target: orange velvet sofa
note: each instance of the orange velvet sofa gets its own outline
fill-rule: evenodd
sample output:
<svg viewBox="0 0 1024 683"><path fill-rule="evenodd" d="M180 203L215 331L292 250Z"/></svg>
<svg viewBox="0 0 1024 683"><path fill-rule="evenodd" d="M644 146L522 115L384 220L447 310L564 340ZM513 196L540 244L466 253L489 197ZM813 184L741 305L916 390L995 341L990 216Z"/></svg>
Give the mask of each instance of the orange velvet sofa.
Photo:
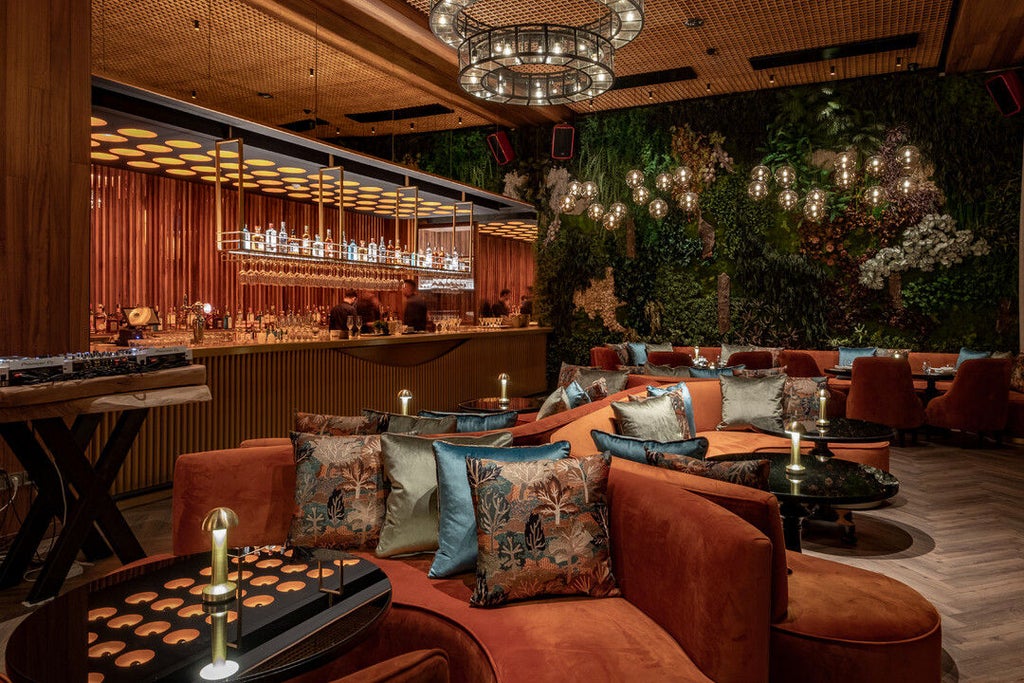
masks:
<svg viewBox="0 0 1024 683"><path fill-rule="evenodd" d="M440 648L448 654L451 681L470 683L494 681L718 681L724 683L755 683L769 681L770 618L773 596L773 544L762 531L716 503L645 471L631 471L614 462L609 479L610 527L613 569L623 596L599 599L566 597L532 600L489 609L468 606L475 579L472 573L441 580L427 579L430 554L400 559L379 559L368 553L355 553L379 565L392 582L392 607L379 628L351 653L296 681L328 681L413 650ZM266 446L181 455L176 465L173 494L173 551L178 554L207 551L210 543L201 529L202 516L213 506L225 505L237 511L241 525L232 531L232 544L283 544L292 518L295 472L290 446Z"/></svg>

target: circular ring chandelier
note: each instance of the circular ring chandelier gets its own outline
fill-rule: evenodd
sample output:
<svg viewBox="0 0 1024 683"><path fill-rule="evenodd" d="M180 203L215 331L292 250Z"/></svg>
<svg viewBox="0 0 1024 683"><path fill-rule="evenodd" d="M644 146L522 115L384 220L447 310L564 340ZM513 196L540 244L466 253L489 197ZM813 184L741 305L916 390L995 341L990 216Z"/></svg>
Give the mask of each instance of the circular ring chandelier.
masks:
<svg viewBox="0 0 1024 683"><path fill-rule="evenodd" d="M555 105L592 98L608 90L614 81L614 51L632 40L641 32L643 24L643 0L593 0L605 10L597 19L581 26L541 23L492 26L474 18L466 11L480 0L431 0L430 29L439 39L459 50L460 86L471 94L493 102L528 105Z"/></svg>

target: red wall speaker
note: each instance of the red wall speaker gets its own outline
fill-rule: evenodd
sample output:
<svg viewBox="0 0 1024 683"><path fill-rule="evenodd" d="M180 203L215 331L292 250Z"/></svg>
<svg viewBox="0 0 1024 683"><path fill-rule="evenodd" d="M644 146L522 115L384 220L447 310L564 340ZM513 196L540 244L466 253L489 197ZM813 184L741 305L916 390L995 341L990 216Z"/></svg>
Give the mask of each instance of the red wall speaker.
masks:
<svg viewBox="0 0 1024 683"><path fill-rule="evenodd" d="M551 158L555 160L567 160L572 159L574 153L575 131L574 127L568 124L558 124L553 127L551 145Z"/></svg>
<svg viewBox="0 0 1024 683"><path fill-rule="evenodd" d="M499 166L502 166L512 161L515 157L515 155L507 135L504 131L498 131L487 136L487 142L490 148L492 154Z"/></svg>
<svg viewBox="0 0 1024 683"><path fill-rule="evenodd" d="M1024 105L1024 88L1018 75L1013 70L998 75L986 81L986 87L1003 115L1007 117L1019 113Z"/></svg>

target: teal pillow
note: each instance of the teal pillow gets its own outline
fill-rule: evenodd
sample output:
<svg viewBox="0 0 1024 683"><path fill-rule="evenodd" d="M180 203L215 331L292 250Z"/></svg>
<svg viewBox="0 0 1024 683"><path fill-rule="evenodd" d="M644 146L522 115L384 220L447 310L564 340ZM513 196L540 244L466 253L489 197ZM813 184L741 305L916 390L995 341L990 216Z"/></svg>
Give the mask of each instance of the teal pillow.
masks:
<svg viewBox="0 0 1024 683"><path fill-rule="evenodd" d="M456 417L456 432L477 432L511 428L516 425L519 413L512 411L493 413L420 411L417 416L429 418L435 418Z"/></svg>
<svg viewBox="0 0 1024 683"><path fill-rule="evenodd" d="M838 367L851 367L855 358L871 356L875 355L876 347L851 347L839 346Z"/></svg>
<svg viewBox="0 0 1024 683"><path fill-rule="evenodd" d="M686 415L691 435L695 435L697 432L695 425L692 398L685 381L673 385L662 387L647 386L647 392L649 396L654 397L675 391L680 391L683 397L684 403L686 410Z"/></svg>
<svg viewBox="0 0 1024 683"><path fill-rule="evenodd" d="M989 358L992 354L988 351L973 350L963 346L960 350L955 367L958 369L963 361L967 360Z"/></svg>
<svg viewBox="0 0 1024 683"><path fill-rule="evenodd" d="M701 368L693 367L689 368L690 376L694 378L717 378L723 376L733 376L735 371L743 370L746 365L740 365L723 368Z"/></svg>
<svg viewBox="0 0 1024 683"><path fill-rule="evenodd" d="M568 457L570 452L570 443L566 440L540 446L504 448L477 446L461 446L438 441L434 445L437 467L439 510L438 550L427 576L433 578L443 578L475 569L477 553L477 534L475 514L467 470L467 459L485 459L506 462L521 462L535 460L555 460Z"/></svg>
<svg viewBox="0 0 1024 683"><path fill-rule="evenodd" d="M578 382L574 381L565 387L565 393L568 403L570 409L576 408L591 402L591 398Z"/></svg>
<svg viewBox="0 0 1024 683"><path fill-rule="evenodd" d="M642 342L627 342L626 347L629 355L630 365L641 366L647 363L647 345Z"/></svg>
<svg viewBox="0 0 1024 683"><path fill-rule="evenodd" d="M647 463L646 451L649 450L686 456L702 460L706 455L709 445L708 439L701 437L676 441L662 442L608 433L596 429L591 431L591 436L596 446L600 451L609 453L614 456L641 463Z"/></svg>

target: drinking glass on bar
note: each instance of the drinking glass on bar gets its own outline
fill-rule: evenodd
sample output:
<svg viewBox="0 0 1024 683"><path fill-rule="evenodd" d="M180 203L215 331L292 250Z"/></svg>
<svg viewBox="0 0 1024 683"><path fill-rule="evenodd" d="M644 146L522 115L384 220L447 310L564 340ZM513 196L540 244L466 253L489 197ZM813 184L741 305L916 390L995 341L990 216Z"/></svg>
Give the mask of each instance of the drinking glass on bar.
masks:
<svg viewBox="0 0 1024 683"><path fill-rule="evenodd" d="M353 338L353 329L355 317L350 315L346 319L346 325L348 332L348 338Z"/></svg>

